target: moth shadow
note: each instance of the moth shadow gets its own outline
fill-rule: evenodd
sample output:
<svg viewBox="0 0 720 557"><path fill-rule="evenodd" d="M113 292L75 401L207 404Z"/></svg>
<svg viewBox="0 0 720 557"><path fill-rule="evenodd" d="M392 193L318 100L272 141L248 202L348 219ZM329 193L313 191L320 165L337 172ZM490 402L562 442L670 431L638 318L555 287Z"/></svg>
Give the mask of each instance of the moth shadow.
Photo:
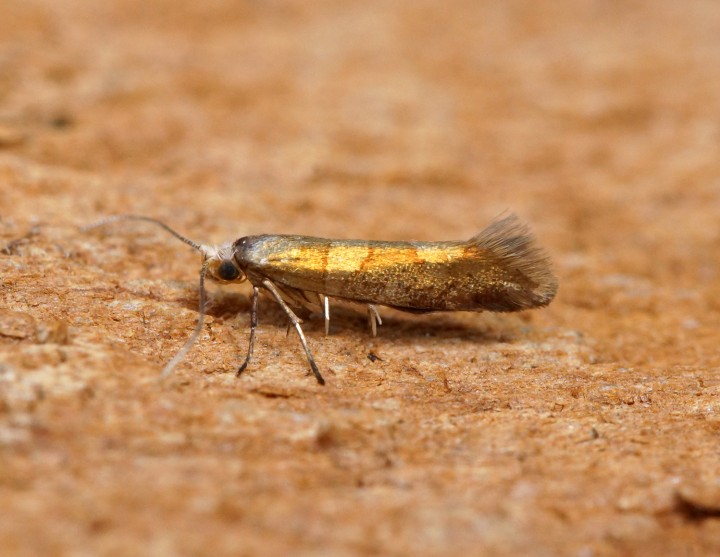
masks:
<svg viewBox="0 0 720 557"><path fill-rule="evenodd" d="M391 340L397 342L414 342L430 339L455 342L459 340L467 341L477 344L486 344L509 340L515 337L516 326L509 322L505 324L494 319L489 320L484 316L467 312L458 313L442 312L433 312L422 314L415 314L378 306L383 325L377 327L377 338ZM331 335L347 330L372 338L367 316L363 309L357 309L350 307L338 307L331 315ZM320 329L324 331L324 321L321 314L316 320Z"/></svg>

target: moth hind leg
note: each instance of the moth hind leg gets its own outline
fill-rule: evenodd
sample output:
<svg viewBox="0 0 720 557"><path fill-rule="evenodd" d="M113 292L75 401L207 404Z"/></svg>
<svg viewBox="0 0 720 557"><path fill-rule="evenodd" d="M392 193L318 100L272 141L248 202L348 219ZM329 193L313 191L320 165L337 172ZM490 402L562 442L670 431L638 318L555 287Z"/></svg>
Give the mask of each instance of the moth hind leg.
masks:
<svg viewBox="0 0 720 557"><path fill-rule="evenodd" d="M329 301L329 297L323 294L318 293L318 299L322 309L324 318L325 328L325 335L328 336L330 331L330 320Z"/></svg>
<svg viewBox="0 0 720 557"><path fill-rule="evenodd" d="M380 316L376 306L373 304L367 304L368 317L368 321L372 332L373 337L377 336L377 325L382 325L382 320Z"/></svg>

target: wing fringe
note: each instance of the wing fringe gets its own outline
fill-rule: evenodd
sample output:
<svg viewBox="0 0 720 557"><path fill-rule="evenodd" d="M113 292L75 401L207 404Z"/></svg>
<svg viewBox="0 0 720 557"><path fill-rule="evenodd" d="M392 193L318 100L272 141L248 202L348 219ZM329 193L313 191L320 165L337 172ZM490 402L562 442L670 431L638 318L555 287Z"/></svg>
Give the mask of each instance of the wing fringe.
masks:
<svg viewBox="0 0 720 557"><path fill-rule="evenodd" d="M524 288L513 296L513 302L521 309L546 306L550 303L556 294L558 287L558 281L552 272L549 257L544 250L537 246L535 239L530 230L516 215L512 214L494 222L477 235L470 239L469 243L474 245L481 249L490 251L508 271L519 273L526 279L530 289Z"/></svg>

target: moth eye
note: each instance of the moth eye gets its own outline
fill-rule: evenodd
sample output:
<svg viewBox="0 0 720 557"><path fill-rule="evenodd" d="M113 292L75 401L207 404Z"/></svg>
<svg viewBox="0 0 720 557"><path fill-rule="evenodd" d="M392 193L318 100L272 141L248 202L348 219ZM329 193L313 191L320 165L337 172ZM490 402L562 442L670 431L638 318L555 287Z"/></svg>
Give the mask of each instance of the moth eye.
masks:
<svg viewBox="0 0 720 557"><path fill-rule="evenodd" d="M235 280L240 276L240 272L230 260L224 260L219 266L217 270L217 274L220 279L227 281L231 281Z"/></svg>

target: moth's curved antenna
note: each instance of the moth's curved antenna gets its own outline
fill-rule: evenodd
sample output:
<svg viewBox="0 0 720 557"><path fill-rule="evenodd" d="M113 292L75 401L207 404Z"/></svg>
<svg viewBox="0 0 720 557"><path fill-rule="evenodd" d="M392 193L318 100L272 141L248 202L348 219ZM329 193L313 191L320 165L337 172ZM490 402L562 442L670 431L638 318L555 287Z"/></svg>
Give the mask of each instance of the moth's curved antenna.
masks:
<svg viewBox="0 0 720 557"><path fill-rule="evenodd" d="M81 232L86 232L90 230L120 221L131 220L143 221L153 223L159 226L186 244L201 252L203 251L202 246L177 232L164 223L151 217L129 214L117 215L108 217L80 228Z"/></svg>
<svg viewBox="0 0 720 557"><path fill-rule="evenodd" d="M209 260L206 260L201 267L200 273L199 290L199 314L197 324L192 334L176 354L165 366L160 376L161 379L166 378L187 354L201 334L204 323L205 307L206 303L205 278L207 271ZM94 223L80 228L81 232L85 232L97 228L120 221L131 220L150 222L159 226L181 241L199 251L205 256L207 256L207 248L204 246L193 241L177 232L164 223L151 217L129 214L108 217Z"/></svg>

